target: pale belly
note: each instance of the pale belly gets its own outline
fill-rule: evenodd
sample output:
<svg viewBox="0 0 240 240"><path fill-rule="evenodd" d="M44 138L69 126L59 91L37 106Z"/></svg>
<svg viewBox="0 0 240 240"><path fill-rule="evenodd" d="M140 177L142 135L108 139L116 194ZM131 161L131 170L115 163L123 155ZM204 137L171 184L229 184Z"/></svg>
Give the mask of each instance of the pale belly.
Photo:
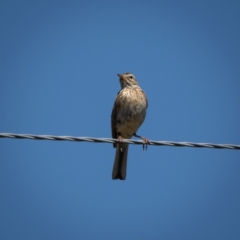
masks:
<svg viewBox="0 0 240 240"><path fill-rule="evenodd" d="M138 128L140 127L144 120L146 115L147 104L146 101L137 102L131 101L126 100L125 105L125 107L118 112L117 118L117 122L116 127L117 133L120 133L122 138L131 138L133 134L137 132Z"/></svg>

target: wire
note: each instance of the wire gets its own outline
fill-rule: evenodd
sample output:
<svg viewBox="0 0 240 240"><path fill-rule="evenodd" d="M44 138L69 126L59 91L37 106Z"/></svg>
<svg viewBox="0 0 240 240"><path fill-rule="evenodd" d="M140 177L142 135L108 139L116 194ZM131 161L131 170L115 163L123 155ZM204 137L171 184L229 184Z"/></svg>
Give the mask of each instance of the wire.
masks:
<svg viewBox="0 0 240 240"><path fill-rule="evenodd" d="M42 140L46 140L67 141L87 142L104 143L116 143L120 142L117 139L105 138L80 137L68 136L62 136L42 135L22 134L4 133L0 133L0 138L10 138L21 139ZM162 146L183 147L187 147L204 148L225 149L240 150L240 145L224 144L201 143L185 142L160 141L153 141L151 139L149 145L158 146ZM124 139L123 143L143 145L143 142L139 140L132 140Z"/></svg>

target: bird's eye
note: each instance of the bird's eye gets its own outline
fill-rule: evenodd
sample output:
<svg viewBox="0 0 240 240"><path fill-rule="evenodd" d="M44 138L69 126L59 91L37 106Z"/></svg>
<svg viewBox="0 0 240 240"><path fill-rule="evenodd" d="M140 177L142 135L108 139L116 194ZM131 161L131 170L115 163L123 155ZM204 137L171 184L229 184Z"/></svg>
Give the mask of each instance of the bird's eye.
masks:
<svg viewBox="0 0 240 240"><path fill-rule="evenodd" d="M134 78L132 77L134 76L130 76L130 79Z"/></svg>

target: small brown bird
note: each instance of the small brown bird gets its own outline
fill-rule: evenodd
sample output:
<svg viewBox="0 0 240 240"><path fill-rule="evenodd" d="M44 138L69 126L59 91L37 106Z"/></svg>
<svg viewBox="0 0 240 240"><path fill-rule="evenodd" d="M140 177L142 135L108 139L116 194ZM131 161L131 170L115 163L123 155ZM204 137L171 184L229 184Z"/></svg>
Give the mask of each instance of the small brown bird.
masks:
<svg viewBox="0 0 240 240"><path fill-rule="evenodd" d="M115 143L112 145L116 148L116 152L115 159L112 174L112 179L116 179L125 180L126 176L127 160L128 148L128 144L122 143L123 139L130 139L134 136L143 139L143 144L147 146L149 142L147 139L137 135L136 132L143 122L145 118L148 105L148 102L144 91L140 88L136 79L131 73L128 72L123 74L117 74L120 81L121 89L118 93L112 110L111 120L112 134L112 138L118 139L120 143Z"/></svg>

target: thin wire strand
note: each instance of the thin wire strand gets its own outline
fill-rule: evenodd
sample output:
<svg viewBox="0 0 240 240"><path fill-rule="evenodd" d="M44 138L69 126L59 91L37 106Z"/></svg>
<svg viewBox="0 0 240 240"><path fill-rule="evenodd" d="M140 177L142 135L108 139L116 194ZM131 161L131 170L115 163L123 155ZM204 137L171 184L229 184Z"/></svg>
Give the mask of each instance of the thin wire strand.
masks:
<svg viewBox="0 0 240 240"><path fill-rule="evenodd" d="M62 136L42 135L22 134L4 133L0 133L0 138L9 138L20 139L41 140L46 140L67 141L87 142L104 143L116 143L120 142L117 139L105 138L80 137L68 136ZM153 141L151 139L149 145L156 146L162 146L181 147L185 147L206 148L223 149L240 150L240 145L224 144L201 143L185 142L160 141ZM125 139L124 138L123 143L143 145L143 141L139 140L130 140Z"/></svg>

